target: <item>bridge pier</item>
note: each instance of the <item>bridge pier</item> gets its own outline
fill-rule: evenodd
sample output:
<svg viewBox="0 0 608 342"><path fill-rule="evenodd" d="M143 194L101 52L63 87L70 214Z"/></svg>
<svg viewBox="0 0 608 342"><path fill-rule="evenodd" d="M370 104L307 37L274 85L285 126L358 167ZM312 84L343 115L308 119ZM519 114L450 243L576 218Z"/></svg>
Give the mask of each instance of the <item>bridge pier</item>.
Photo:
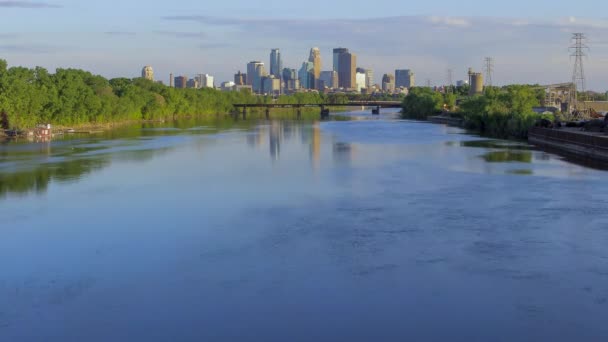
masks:
<svg viewBox="0 0 608 342"><path fill-rule="evenodd" d="M376 108L372 109L372 115L379 115L380 113L380 108L382 107L378 106Z"/></svg>
<svg viewBox="0 0 608 342"><path fill-rule="evenodd" d="M321 106L321 119L327 119L329 118L330 110L325 108L325 106Z"/></svg>
<svg viewBox="0 0 608 342"><path fill-rule="evenodd" d="M246 120L247 114L247 107L245 106L243 106L242 113L242 119L245 120Z"/></svg>
<svg viewBox="0 0 608 342"><path fill-rule="evenodd" d="M297 118L298 120L301 119L301 106L297 106Z"/></svg>
<svg viewBox="0 0 608 342"><path fill-rule="evenodd" d="M267 107L265 112L266 120L269 120L270 118L270 109L271 108Z"/></svg>

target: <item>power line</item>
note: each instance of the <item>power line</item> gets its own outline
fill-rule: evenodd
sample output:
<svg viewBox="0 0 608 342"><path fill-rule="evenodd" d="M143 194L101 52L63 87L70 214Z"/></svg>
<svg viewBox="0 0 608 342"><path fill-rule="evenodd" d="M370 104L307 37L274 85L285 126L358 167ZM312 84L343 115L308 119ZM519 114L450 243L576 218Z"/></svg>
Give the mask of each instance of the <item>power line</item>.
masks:
<svg viewBox="0 0 608 342"><path fill-rule="evenodd" d="M494 58L492 57L486 57L485 60L485 69L484 67L485 72L486 86L493 86L493 82L494 64Z"/></svg>

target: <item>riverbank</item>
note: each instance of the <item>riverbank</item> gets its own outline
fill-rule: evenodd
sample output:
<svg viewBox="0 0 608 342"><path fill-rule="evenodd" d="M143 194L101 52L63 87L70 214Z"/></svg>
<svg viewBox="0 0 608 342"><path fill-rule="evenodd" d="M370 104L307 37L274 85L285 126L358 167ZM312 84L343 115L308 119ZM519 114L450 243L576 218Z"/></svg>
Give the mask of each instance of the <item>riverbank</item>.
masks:
<svg viewBox="0 0 608 342"><path fill-rule="evenodd" d="M608 163L608 136L602 133L587 132L574 128L569 128L553 129L538 127L534 127L529 130L528 141L532 144L537 146L544 147L572 156L584 159L590 159Z"/></svg>

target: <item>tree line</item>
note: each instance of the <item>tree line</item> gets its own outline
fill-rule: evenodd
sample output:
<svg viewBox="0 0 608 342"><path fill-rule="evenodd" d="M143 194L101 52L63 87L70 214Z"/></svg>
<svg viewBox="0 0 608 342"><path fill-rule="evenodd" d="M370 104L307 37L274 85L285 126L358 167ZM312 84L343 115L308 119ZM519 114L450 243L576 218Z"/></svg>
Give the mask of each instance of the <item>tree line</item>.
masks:
<svg viewBox="0 0 608 342"><path fill-rule="evenodd" d="M449 112L451 116L463 119L466 128L477 130L484 134L504 138L511 137L526 138L529 129L543 116L534 112L533 108L540 105L544 96L543 91L534 86L522 85L512 85L503 87L487 87L482 95L470 96L463 96L461 92L443 94L428 88L413 88L403 101L403 118L425 120L430 116L439 114L443 112Z"/></svg>
<svg viewBox="0 0 608 342"><path fill-rule="evenodd" d="M49 123L65 126L75 126L85 124L102 124L129 121L172 119L183 117L212 115L229 113L234 110L233 105L239 103L269 103L274 100L283 103L341 103L349 98L336 95L326 95L322 93L299 93L274 99L272 97L256 96L247 90L226 92L208 88L198 89L176 89L142 78L131 79L125 78L108 79L83 70L73 69L59 69L53 74L41 67L32 68L18 67L8 68L6 60L0 60L0 128L30 128L43 123Z"/></svg>

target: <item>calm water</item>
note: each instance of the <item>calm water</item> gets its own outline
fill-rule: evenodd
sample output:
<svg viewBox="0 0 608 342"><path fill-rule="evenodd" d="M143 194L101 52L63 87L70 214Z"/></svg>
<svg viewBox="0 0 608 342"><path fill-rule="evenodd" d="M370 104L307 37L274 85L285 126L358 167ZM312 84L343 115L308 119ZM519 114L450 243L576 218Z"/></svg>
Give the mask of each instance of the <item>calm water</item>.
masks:
<svg viewBox="0 0 608 342"><path fill-rule="evenodd" d="M608 341L608 173L566 162L554 155L530 149L526 144L478 138L455 128L394 120L389 115L375 120L366 115L361 120L345 122L189 122L129 128L103 135L74 137L45 144L0 144L0 341L542 341Z"/></svg>

